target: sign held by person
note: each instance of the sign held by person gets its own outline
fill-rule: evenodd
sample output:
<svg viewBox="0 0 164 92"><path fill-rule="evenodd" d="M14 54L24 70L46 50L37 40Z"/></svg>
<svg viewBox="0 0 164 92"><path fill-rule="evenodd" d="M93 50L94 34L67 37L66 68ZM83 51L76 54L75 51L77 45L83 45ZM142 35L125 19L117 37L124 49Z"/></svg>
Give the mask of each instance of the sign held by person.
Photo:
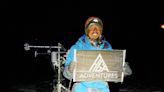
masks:
<svg viewBox="0 0 164 92"><path fill-rule="evenodd" d="M126 50L75 50L74 53L74 60L76 63L75 68L73 72L73 81L85 81L100 80L112 82L123 82L124 75L123 68L123 67L125 63L125 58Z"/></svg>

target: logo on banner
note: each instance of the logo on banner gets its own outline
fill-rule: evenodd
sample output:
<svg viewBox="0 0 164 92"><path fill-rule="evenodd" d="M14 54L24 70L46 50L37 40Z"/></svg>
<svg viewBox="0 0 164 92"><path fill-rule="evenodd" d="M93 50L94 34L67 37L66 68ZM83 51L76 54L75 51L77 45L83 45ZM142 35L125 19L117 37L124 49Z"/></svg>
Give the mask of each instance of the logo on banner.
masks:
<svg viewBox="0 0 164 92"><path fill-rule="evenodd" d="M101 54L99 54L92 65L89 70L89 72L103 72L104 71L109 72L108 68L104 60L103 59Z"/></svg>

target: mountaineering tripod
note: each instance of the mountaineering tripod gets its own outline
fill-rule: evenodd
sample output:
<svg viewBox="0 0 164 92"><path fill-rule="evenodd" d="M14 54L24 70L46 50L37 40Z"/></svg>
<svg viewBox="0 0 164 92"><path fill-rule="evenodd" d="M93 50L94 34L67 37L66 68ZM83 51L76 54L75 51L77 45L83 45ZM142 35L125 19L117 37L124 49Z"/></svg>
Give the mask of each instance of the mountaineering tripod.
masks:
<svg viewBox="0 0 164 92"><path fill-rule="evenodd" d="M46 53L37 53L39 52L35 51L35 57L39 54L50 54L51 56L51 60L54 71L55 71L55 67L57 67L58 71L57 83L54 87L53 85L53 91L51 92L63 92L64 89L64 92L70 92L70 88L71 87L67 88L61 83L61 71L62 73L61 69L61 65L63 65L60 63L65 61L65 59L62 55L61 57L61 54L66 54L66 49L59 43L58 42L58 46L38 46L30 45L27 43L24 44L24 49L27 51L31 49L31 48L36 49L48 49ZM57 49L57 51L52 51L52 49ZM71 85L70 83L69 86ZM61 51L62 50L64 51Z"/></svg>

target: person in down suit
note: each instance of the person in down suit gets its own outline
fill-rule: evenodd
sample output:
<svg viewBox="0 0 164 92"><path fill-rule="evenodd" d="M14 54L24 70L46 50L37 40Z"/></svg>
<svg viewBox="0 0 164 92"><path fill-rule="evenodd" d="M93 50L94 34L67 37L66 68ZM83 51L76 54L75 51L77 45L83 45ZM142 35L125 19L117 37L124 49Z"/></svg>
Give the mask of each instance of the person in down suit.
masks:
<svg viewBox="0 0 164 92"><path fill-rule="evenodd" d="M73 70L75 66L75 62L73 60L74 53L74 49L81 50L112 50L112 46L111 45L108 41L107 42L102 34L103 32L103 23L101 19L97 17L93 16L87 19L85 23L85 34L80 37L77 42L73 45L72 45L67 54L65 63L64 67L65 67L63 74L67 79L72 80L73 76ZM95 80L97 81L86 81L75 83L74 83L72 88L72 92L110 92L109 86L107 82L99 80ZM129 70L124 74L129 75L131 74L131 70Z"/></svg>

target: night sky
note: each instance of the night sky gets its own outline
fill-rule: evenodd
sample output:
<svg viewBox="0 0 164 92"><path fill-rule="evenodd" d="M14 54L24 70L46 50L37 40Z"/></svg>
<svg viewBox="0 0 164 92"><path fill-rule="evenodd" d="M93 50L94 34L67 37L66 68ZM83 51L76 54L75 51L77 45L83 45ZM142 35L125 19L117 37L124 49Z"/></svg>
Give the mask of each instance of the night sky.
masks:
<svg viewBox="0 0 164 92"><path fill-rule="evenodd" d="M34 50L26 51L24 49L24 44L27 43L34 45L45 46L43 45L52 46L57 46L58 43L60 43L68 50L77 40L80 36L84 34L84 24L86 19L91 16L96 16L102 19L104 26L103 34L106 38L111 44L114 49L126 49L126 61L129 62L131 68L133 72L132 76L128 76L125 80L126 81L136 82L137 79L139 82L148 83L158 83L160 84L164 82L163 69L163 55L164 47L163 43L164 35L164 30L160 26L164 21L164 15L162 11L164 8L160 6L160 2L150 2L146 3L136 2L128 2L129 4L123 1L118 4L117 2L99 3L102 7L99 6L98 3L94 4L89 4L85 5L87 2L71 2L59 3L63 6L57 7L52 7L59 4L57 3L53 5L54 2L50 4L50 6L46 4L47 8L39 8L40 6L44 6L44 3L33 3L34 4L28 3L24 5L20 5L25 7L29 5L35 6L37 4L38 8L8 8L4 10L7 21L7 26L8 30L4 34L2 38L3 42L3 50L5 55L1 61L5 63L5 67L3 67L5 78L7 84L12 85L22 83L26 83L35 82L35 81L52 79L55 74L50 64L50 55L41 55L35 58L34 55ZM158 7L154 8L156 4ZM136 5L133 4L136 3Z"/></svg>

